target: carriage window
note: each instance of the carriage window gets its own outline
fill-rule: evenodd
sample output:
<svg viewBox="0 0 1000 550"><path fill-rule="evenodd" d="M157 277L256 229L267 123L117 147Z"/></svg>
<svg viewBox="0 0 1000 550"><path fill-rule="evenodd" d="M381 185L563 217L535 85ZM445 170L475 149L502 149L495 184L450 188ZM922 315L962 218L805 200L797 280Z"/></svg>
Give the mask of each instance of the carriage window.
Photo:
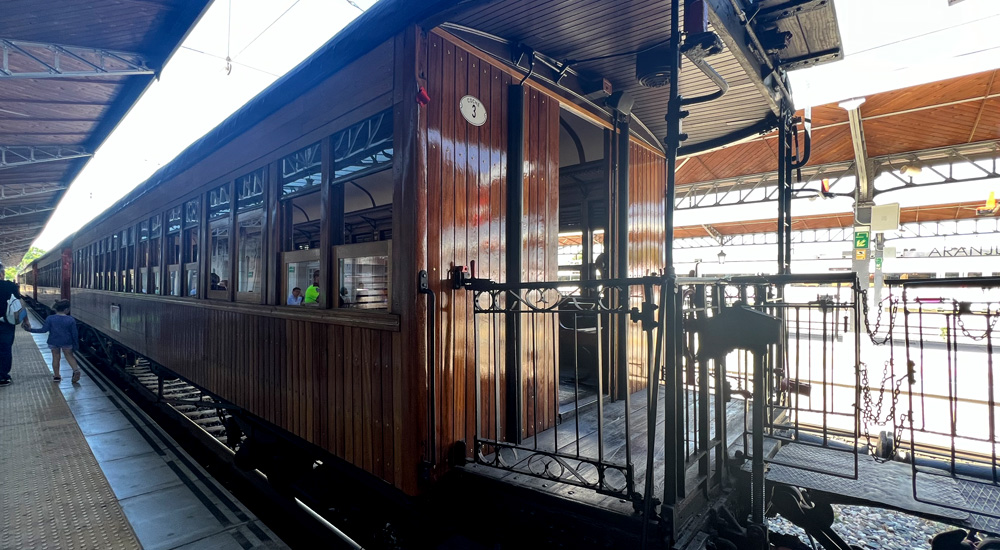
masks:
<svg viewBox="0 0 1000 550"><path fill-rule="evenodd" d="M183 239L184 247L183 253L184 271L186 284L184 288L188 296L197 296L198 281L199 230L198 225L200 218L200 201L196 199L186 203L185 207Z"/></svg>
<svg viewBox="0 0 1000 550"><path fill-rule="evenodd" d="M262 168L241 177L236 180L236 188L238 193L237 206L238 210L243 210L261 206L264 201L264 196L263 191L265 170Z"/></svg>
<svg viewBox="0 0 1000 550"><path fill-rule="evenodd" d="M387 240L378 242L334 246L335 265L337 265L337 280L338 294L336 302L337 307L380 310L387 310L389 306L389 263L391 245Z"/></svg>
<svg viewBox="0 0 1000 550"><path fill-rule="evenodd" d="M149 240L149 225L148 221L142 221L139 226L138 233L138 239L136 261L136 270L138 274L138 279L136 283L135 291L141 293L148 293L148 262Z"/></svg>
<svg viewBox="0 0 1000 550"><path fill-rule="evenodd" d="M149 255L150 277L150 293L158 295L161 294L161 236L162 227L160 215L156 215L150 221L150 240Z"/></svg>
<svg viewBox="0 0 1000 550"><path fill-rule="evenodd" d="M180 267L182 248L181 235L181 221L182 209L179 205L168 212L167 225L166 247L165 252L166 256L165 261L167 265L166 285L167 293L173 296L181 296L181 290Z"/></svg>
<svg viewBox="0 0 1000 550"><path fill-rule="evenodd" d="M126 258L125 264L126 268L126 292L135 292L136 284L135 254L136 250L135 244L135 227L128 227L125 232Z"/></svg>
<svg viewBox="0 0 1000 550"><path fill-rule="evenodd" d="M261 273L263 246L262 234L263 210L254 210L254 211L238 214L238 256L237 291L245 298L255 301L259 301L262 283Z"/></svg>
<svg viewBox="0 0 1000 550"><path fill-rule="evenodd" d="M386 110L332 136L333 166L331 182L335 196L342 197L343 209L342 226L333 229L342 232L343 238L335 238L334 254L335 307L380 310L387 310L389 306L389 281L392 220L393 177L391 171L393 152L392 111Z"/></svg>
<svg viewBox="0 0 1000 550"><path fill-rule="evenodd" d="M230 187L228 183L209 192L209 228L210 248L209 269L210 273L208 297L223 299L228 298L228 290L230 283L230 219L231 208Z"/></svg>

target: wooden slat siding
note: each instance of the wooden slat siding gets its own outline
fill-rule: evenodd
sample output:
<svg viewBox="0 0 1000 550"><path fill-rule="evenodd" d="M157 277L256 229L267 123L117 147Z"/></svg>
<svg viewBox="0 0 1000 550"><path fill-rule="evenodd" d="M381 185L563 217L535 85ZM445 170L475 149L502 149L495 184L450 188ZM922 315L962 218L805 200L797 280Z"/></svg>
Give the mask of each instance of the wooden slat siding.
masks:
<svg viewBox="0 0 1000 550"><path fill-rule="evenodd" d="M665 158L660 154L632 139L629 154L629 277L638 277L660 273L663 268L663 257L666 174ZM645 388L647 383L648 355L647 336L639 324L628 322L628 335L629 391L633 393ZM643 296L641 288L632 288L630 304L635 307L641 307Z"/></svg>
<svg viewBox="0 0 1000 550"><path fill-rule="evenodd" d="M504 281L504 238L507 86L512 83L509 73L435 33L428 35L427 54L428 91L433 101L427 106L427 176L428 264L432 286L439 297L437 317L438 337L438 455L439 461L456 440L472 442L475 432L475 342L472 293L450 289L448 269L476 261L477 276ZM558 138L559 102L545 94L531 88L529 102L525 196L525 227L523 276L525 280L550 280L556 277ZM538 340L538 354L525 363L525 417L524 433L531 434L539 427L550 427L555 420L552 386L555 380L554 356L550 347L552 328L539 321L525 319L525 341ZM498 411L492 407L495 384L503 384L503 378L495 376L494 351L504 336L485 319L479 321L482 370L478 382L483 393L483 431L492 436ZM470 126L459 113L458 102L465 95L474 95L488 107L487 123L480 127ZM538 375L539 416L534 419L535 371Z"/></svg>

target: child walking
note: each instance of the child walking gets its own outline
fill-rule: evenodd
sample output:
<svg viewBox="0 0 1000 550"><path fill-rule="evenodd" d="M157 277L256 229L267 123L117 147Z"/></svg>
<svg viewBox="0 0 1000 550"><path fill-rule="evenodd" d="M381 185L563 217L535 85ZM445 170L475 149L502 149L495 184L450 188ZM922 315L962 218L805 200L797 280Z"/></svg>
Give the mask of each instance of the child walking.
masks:
<svg viewBox="0 0 1000 550"><path fill-rule="evenodd" d="M33 333L49 333L47 343L51 351L52 358L53 380L57 382L61 381L60 372L60 356L64 354L73 370L72 383L79 382L81 371L73 354L78 348L78 332L76 319L69 314L70 306L69 300L58 300L54 305L55 315L51 315L46 318L41 328L31 328L30 323L26 318L21 327Z"/></svg>

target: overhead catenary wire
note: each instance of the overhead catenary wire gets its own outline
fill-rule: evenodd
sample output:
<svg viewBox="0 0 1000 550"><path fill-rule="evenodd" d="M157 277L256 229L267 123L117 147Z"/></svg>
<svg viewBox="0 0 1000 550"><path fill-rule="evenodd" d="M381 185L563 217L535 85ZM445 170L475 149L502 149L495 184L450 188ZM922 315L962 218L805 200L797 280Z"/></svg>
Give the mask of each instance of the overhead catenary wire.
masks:
<svg viewBox="0 0 1000 550"><path fill-rule="evenodd" d="M278 78L280 75L243 63L236 61L228 61L233 64L242 66L252 70L256 71ZM181 49L184 49L208 56L216 59L227 60L227 58L187 46L182 46Z"/></svg>
<svg viewBox="0 0 1000 550"><path fill-rule="evenodd" d="M238 57L275 24L286 14L302 0L295 0L290 6L275 19L245 46L234 56L234 59Z"/></svg>

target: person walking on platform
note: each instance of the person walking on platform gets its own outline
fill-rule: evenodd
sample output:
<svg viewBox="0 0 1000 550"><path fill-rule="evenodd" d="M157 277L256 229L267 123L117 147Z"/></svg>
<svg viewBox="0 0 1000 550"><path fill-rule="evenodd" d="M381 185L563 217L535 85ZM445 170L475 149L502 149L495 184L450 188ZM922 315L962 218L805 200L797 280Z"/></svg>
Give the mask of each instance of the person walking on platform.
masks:
<svg viewBox="0 0 1000 550"><path fill-rule="evenodd" d="M60 356L64 354L73 370L72 383L79 382L81 371L73 353L79 346L78 329L76 319L69 314L70 304L69 300L58 300L54 305L55 315L49 315L41 328L31 328L30 323L26 318L22 325L24 329L34 333L49 333L47 343L51 351L52 359L53 381L61 381L60 372Z"/></svg>
<svg viewBox="0 0 1000 550"><path fill-rule="evenodd" d="M13 362L12 349L15 336L17 319L6 319L10 313L12 299L18 300L16 314L18 318L27 319L27 315L19 303L20 298L19 287L15 282L4 280L4 266L0 263L0 301L6 309L4 319L0 321L0 386L5 386L11 383L10 374Z"/></svg>

